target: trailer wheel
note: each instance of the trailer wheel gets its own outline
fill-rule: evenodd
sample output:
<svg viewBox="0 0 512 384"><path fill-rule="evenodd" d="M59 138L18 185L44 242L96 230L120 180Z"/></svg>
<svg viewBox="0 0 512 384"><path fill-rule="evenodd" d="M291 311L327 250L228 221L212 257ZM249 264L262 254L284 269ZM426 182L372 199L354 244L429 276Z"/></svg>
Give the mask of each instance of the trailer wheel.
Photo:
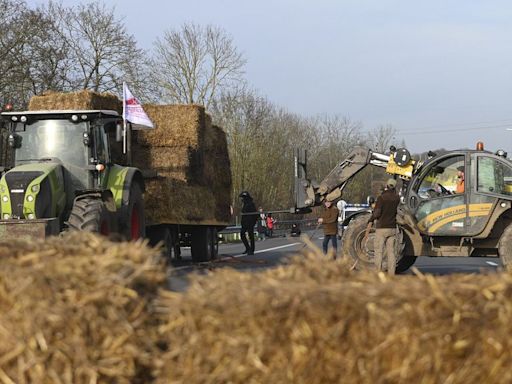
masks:
<svg viewBox="0 0 512 384"><path fill-rule="evenodd" d="M217 249L216 229L212 227L198 227L193 230L192 234L191 255L194 262L202 262L209 261L217 257Z"/></svg>
<svg viewBox="0 0 512 384"><path fill-rule="evenodd" d="M170 228L164 225L164 226L151 227L146 231L150 241L150 245L155 246L159 243L162 243L162 254L165 258L168 263L174 259L181 259L178 234L176 228Z"/></svg>
<svg viewBox="0 0 512 384"><path fill-rule="evenodd" d="M512 224L509 224L505 229L500 238L498 246L498 253L501 261L503 265L506 269L510 269L512 266Z"/></svg>
<svg viewBox="0 0 512 384"><path fill-rule="evenodd" d="M143 200L141 186L137 183L133 183L130 188L129 201L127 208L127 217L126 226L124 232L125 237L129 240L134 240L145 237L145 231L146 233L145 225L144 204Z"/></svg>
<svg viewBox="0 0 512 384"><path fill-rule="evenodd" d="M86 198L75 201L68 222L68 226L70 230L93 232L108 236L113 232L115 232L115 227L111 212L107 209L105 205L101 200L90 198Z"/></svg>

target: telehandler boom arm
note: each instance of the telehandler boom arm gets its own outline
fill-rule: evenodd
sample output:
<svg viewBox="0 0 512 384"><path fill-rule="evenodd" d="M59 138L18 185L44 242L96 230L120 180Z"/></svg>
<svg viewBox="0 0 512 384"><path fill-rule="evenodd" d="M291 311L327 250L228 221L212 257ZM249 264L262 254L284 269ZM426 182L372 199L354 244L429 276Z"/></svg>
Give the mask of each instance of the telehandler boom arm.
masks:
<svg viewBox="0 0 512 384"><path fill-rule="evenodd" d="M331 171L323 180L320 184L315 183L307 178L306 165L306 154L304 150L298 150L295 160L295 187L296 209L299 210L319 205L325 200L334 200L340 197L347 183L351 179L368 165L376 166L381 168L385 168L388 173L393 174L397 174L404 178L410 178L412 175L414 164L408 151L404 149L395 150L389 155L379 153L363 147L355 147L349 155L337 165Z"/></svg>

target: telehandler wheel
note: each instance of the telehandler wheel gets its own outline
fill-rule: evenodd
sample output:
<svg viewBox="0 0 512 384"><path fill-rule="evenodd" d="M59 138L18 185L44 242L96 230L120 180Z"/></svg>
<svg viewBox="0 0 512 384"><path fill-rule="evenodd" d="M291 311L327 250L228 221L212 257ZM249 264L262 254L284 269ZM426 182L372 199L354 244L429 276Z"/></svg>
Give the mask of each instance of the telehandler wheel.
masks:
<svg viewBox="0 0 512 384"><path fill-rule="evenodd" d="M146 231L145 225L144 204L142 194L142 189L138 183L133 183L130 188L129 201L127 208L127 213L128 213L124 235L129 240L134 240L145 237Z"/></svg>
<svg viewBox="0 0 512 384"><path fill-rule="evenodd" d="M369 213L359 215L351 221L343 233L342 240L342 250L343 254L351 258L355 263L355 269L369 269L373 267L374 263L373 241L374 233L370 233L366 241L364 238L367 225L370 215Z"/></svg>
<svg viewBox="0 0 512 384"><path fill-rule="evenodd" d="M212 227L198 227L193 230L192 234L191 255L194 262L202 262L209 261L217 257L217 249L216 229Z"/></svg>
<svg viewBox="0 0 512 384"><path fill-rule="evenodd" d="M85 198L76 201L71 211L68 223L69 230L86 231L93 232L108 236L116 230L111 212L106 207L104 203L100 200L92 198Z"/></svg>
<svg viewBox="0 0 512 384"><path fill-rule="evenodd" d="M500 238L498 246L498 253L501 261L503 265L506 269L512 269L512 224L509 224L505 229Z"/></svg>
<svg viewBox="0 0 512 384"><path fill-rule="evenodd" d="M355 263L355 269L374 269L374 238L375 234L372 230L365 241L364 237L370 215L368 212L367 214L362 214L351 220L348 226L343 233L342 242L342 250L344 255L348 255ZM407 242L407 236L404 236L404 240L400 240L397 259L396 272L400 273L405 271L413 265L416 260L416 256L409 256L405 255ZM387 269L386 259L382 268Z"/></svg>

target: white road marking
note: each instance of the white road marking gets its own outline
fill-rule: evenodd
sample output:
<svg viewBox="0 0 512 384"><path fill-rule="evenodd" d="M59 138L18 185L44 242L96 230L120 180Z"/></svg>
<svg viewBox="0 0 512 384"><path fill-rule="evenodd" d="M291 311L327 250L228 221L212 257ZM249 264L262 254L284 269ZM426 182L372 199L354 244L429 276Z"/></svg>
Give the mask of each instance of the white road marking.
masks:
<svg viewBox="0 0 512 384"><path fill-rule="evenodd" d="M486 261L487 264L491 266L495 266L496 267L500 265L492 261Z"/></svg>
<svg viewBox="0 0 512 384"><path fill-rule="evenodd" d="M295 242L295 243L288 244L265 249L256 251L255 250L254 254L257 254L271 251L285 248L303 244L303 243L299 242ZM232 256L228 256L217 259L217 261L221 261L228 260L233 258L237 258L250 256L252 255L242 254ZM180 270L194 267L194 265L188 265L184 266L172 268L173 271L178 270Z"/></svg>
<svg viewBox="0 0 512 384"><path fill-rule="evenodd" d="M293 243L275 247L265 249L256 251L255 250L254 254L257 254L275 250L289 247L302 244L303 243L297 242L295 243ZM232 258L237 258L246 256L250 256L251 255L244 254L241 254L233 256L225 257L218 260L224 260Z"/></svg>

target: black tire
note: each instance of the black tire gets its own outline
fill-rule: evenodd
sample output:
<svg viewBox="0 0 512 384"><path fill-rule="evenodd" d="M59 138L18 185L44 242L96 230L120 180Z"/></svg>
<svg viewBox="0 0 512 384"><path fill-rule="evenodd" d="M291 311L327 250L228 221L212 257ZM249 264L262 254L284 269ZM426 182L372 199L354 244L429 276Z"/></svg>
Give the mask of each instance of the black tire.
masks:
<svg viewBox="0 0 512 384"><path fill-rule="evenodd" d="M93 232L108 236L113 232L115 232L115 227L111 212L106 207L102 200L91 198L83 198L75 202L71 211L68 223L69 230L84 231Z"/></svg>
<svg viewBox="0 0 512 384"><path fill-rule="evenodd" d="M215 228L211 227L198 227L193 230L192 234L191 255L194 262L204 262L209 261L216 258L218 249L217 244L216 235L215 237L216 232Z"/></svg>
<svg viewBox="0 0 512 384"><path fill-rule="evenodd" d="M160 243L162 243L162 254L165 258L169 264L173 259L181 259L179 244L179 238L176 229L168 226L163 225L163 226L152 227L146 231L150 241L150 245L155 246Z"/></svg>
<svg viewBox="0 0 512 384"><path fill-rule="evenodd" d="M502 263L504 268L511 269L512 265L512 224L509 224L501 235L498 246L498 254Z"/></svg>
<svg viewBox="0 0 512 384"><path fill-rule="evenodd" d="M408 236L402 232L403 238L402 237L399 256L397 262L396 269L396 273L402 273L409 269L415 262L417 258L416 256L411 256L413 249L412 244Z"/></svg>
<svg viewBox="0 0 512 384"><path fill-rule="evenodd" d="M351 220L344 232L343 231L342 246L343 254L349 256L355 264L355 269L374 269L374 230L371 231L365 242L364 237L370 215L370 213L364 213ZM416 260L416 256L405 256L406 250L411 248L405 246L409 239L406 237L401 241L399 253L397 261L396 272L399 273L403 272L412 266ZM386 259L382 268L387 269Z"/></svg>
<svg viewBox="0 0 512 384"><path fill-rule="evenodd" d="M126 219L125 226L123 234L127 240L134 240L145 237L146 234L144 208L144 204L141 186L135 182L130 186L129 202L125 209L126 209Z"/></svg>
<svg viewBox="0 0 512 384"><path fill-rule="evenodd" d="M343 255L349 257L355 264L355 269L368 269L373 267L374 262L373 239L374 235L372 231L365 242L364 237L370 215L369 213L365 213L357 216L357 217L351 220L346 228L343 232L342 241L342 247Z"/></svg>

